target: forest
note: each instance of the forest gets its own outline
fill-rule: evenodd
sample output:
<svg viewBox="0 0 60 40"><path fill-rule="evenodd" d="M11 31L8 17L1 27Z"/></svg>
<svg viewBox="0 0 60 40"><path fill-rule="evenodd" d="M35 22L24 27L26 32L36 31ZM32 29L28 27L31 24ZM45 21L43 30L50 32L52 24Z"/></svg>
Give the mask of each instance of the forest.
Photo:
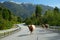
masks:
<svg viewBox="0 0 60 40"><path fill-rule="evenodd" d="M16 16L13 14L12 13L10 10L4 7L1 7L0 5L0 30L4 30L12 28L14 24L21 23L21 18L17 16Z"/></svg>
<svg viewBox="0 0 60 40"><path fill-rule="evenodd" d="M49 9L44 12L44 14L42 14L42 7L38 5L36 5L35 11L36 12L32 13L31 17L27 17L24 21L21 20L23 19L19 16L14 15L13 12L11 12L8 8L2 7L0 5L0 30L7 29L8 29L12 28L14 24L22 23L23 22L27 24L27 25L31 24L38 25L45 24L49 24L51 26L60 26L60 9L57 7L56 7L52 10Z"/></svg>
<svg viewBox="0 0 60 40"><path fill-rule="evenodd" d="M49 24L51 26L60 26L60 9L57 7L56 6L53 10L49 10L51 9L46 10L44 14L42 14L42 7L38 5L36 5L36 7L35 11L32 15L31 17L27 17L24 22L28 25L29 24L41 25L42 24Z"/></svg>

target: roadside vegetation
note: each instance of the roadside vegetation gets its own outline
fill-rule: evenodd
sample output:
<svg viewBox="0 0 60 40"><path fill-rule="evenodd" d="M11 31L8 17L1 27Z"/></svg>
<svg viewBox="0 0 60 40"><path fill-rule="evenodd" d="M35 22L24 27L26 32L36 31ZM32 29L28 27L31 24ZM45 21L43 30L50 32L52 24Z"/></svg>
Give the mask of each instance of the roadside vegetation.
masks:
<svg viewBox="0 0 60 40"><path fill-rule="evenodd" d="M17 16L16 16L13 14L12 13L10 10L4 7L0 7L0 30L8 29L12 28L14 24L21 23L21 18Z"/></svg>
<svg viewBox="0 0 60 40"><path fill-rule="evenodd" d="M27 17L24 21L27 25L32 24L39 25L44 24L48 24L52 26L60 26L60 12L59 8L56 7L52 10L49 9L44 12L44 14L42 14L42 7L41 7L38 5L36 5L35 12L30 16L32 17ZM23 18L16 16L8 9L4 7L0 7L0 30L7 29L8 29L12 28L14 24L21 23L23 21L21 19Z"/></svg>
<svg viewBox="0 0 60 40"><path fill-rule="evenodd" d="M36 7L36 11L35 9L34 15L33 13L32 16L25 19L25 23L28 25L29 24L41 25L42 24L48 24L52 26L60 26L60 12L59 8L56 7L52 10L48 9L48 11L47 9L43 15L42 12L42 6L41 8L38 4Z"/></svg>

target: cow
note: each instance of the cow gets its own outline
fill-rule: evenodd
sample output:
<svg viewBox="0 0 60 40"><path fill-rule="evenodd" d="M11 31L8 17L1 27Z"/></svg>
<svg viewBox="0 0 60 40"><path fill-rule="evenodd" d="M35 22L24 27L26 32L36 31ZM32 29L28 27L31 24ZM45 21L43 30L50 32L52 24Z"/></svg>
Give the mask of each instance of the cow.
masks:
<svg viewBox="0 0 60 40"><path fill-rule="evenodd" d="M43 29L45 26L44 24L41 25Z"/></svg>
<svg viewBox="0 0 60 40"><path fill-rule="evenodd" d="M45 24L45 25L46 30L49 26L49 24Z"/></svg>
<svg viewBox="0 0 60 40"><path fill-rule="evenodd" d="M28 25L28 27L31 34L35 29L35 25Z"/></svg>
<svg viewBox="0 0 60 40"><path fill-rule="evenodd" d="M42 28L46 28L46 30L49 26L49 24L42 24Z"/></svg>

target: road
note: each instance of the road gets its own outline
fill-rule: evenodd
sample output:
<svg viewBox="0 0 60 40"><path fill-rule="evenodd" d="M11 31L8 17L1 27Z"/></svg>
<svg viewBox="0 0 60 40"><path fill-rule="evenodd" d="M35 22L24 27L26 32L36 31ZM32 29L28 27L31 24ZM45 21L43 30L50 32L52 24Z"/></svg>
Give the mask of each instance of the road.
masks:
<svg viewBox="0 0 60 40"><path fill-rule="evenodd" d="M19 25L21 28L22 29L18 32L8 36L1 39L0 40L60 40L60 34L59 33L55 33L51 31L41 28L36 28L33 33L34 34L30 34L28 27L22 24L19 24Z"/></svg>

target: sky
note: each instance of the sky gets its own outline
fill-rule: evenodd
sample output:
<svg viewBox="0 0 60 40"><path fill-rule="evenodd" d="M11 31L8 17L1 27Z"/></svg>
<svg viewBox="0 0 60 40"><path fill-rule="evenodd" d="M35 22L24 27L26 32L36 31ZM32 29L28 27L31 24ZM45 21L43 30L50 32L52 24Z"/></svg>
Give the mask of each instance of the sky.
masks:
<svg viewBox="0 0 60 40"><path fill-rule="evenodd" d="M56 7L60 8L60 0L0 0L0 2L7 1L15 2L19 4L22 3L27 3L38 4L48 5L49 6Z"/></svg>

